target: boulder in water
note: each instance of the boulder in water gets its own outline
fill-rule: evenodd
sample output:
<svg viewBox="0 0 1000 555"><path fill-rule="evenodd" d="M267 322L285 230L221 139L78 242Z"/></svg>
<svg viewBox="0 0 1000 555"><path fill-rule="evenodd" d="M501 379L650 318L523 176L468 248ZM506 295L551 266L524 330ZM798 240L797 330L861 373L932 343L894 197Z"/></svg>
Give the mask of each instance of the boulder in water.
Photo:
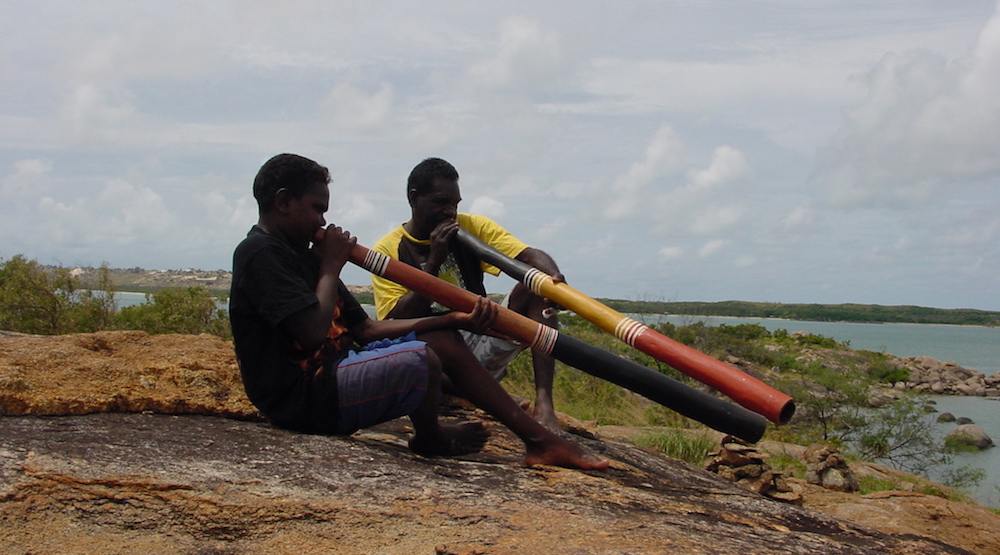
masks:
<svg viewBox="0 0 1000 555"><path fill-rule="evenodd" d="M947 442L956 444L973 446L979 449L985 449L994 446L993 440L978 426L974 424L965 424L959 426L945 437Z"/></svg>

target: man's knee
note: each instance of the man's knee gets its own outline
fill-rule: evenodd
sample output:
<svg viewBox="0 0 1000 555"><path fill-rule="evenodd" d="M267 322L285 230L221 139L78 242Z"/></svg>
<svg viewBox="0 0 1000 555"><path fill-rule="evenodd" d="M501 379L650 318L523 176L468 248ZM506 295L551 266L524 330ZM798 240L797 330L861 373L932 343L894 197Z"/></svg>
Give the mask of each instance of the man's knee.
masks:
<svg viewBox="0 0 1000 555"><path fill-rule="evenodd" d="M545 300L532 292L528 287L521 283L517 283L509 295L507 301L507 307L517 313L534 319L541 311Z"/></svg>
<svg viewBox="0 0 1000 555"><path fill-rule="evenodd" d="M534 294L531 290L519 282L512 291L508 300L508 308L516 312L537 322L547 325L551 327L558 328L558 320L553 309L554 304L547 299Z"/></svg>
<svg viewBox="0 0 1000 555"><path fill-rule="evenodd" d="M457 330L436 330L418 335L418 339L426 342L429 347L428 351L436 351L435 357L438 361L439 370L441 366L440 362L442 358L447 358L455 356L461 350L469 350L463 338Z"/></svg>

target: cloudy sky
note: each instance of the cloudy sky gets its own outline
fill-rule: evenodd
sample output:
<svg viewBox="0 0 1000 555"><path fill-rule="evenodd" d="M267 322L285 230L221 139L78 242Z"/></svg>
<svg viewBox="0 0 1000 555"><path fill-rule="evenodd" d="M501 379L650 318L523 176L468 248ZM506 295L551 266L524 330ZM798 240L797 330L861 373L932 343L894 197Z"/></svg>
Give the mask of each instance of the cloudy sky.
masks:
<svg viewBox="0 0 1000 555"><path fill-rule="evenodd" d="M994 0L693 1L407 2L268 1L167 1L163 2L7 0L0 10L0 259L19 254L46 264L182 269L230 269L232 250L257 218L250 185L259 166L274 153L295 151L329 166L334 179L330 220L348 228L367 246L409 217L403 185L412 166L430 155L446 158L460 171L464 210L491 216L523 240L554 255L573 286L590 296L651 300L844 302L1000 309L1000 5ZM366 273L352 267L344 276L347 283L368 284ZM488 288L505 291L511 283L499 277Z"/></svg>

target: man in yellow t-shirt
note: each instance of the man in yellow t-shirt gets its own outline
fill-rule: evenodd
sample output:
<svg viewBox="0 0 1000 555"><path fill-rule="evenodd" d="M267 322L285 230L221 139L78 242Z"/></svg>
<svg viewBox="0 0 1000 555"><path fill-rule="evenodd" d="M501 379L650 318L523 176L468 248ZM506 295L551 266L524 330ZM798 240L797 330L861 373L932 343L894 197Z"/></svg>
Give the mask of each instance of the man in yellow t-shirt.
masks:
<svg viewBox="0 0 1000 555"><path fill-rule="evenodd" d="M458 213L458 205L461 200L457 171L450 163L438 158L429 158L416 166L410 174L407 185L407 196L411 209L411 218L377 242L373 249L479 295L485 296L484 271L497 276L500 270L479 260L474 253L453 241L456 230L461 227L508 256L535 267L559 281L565 281L554 260L541 250L529 247L492 220L483 216ZM377 318L410 318L423 316L446 309L400 284L372 275ZM498 380L503 378L508 364L525 346L502 338L465 333L467 343L483 364ZM536 397L532 414L540 423L553 430L560 429L551 399L555 362L551 356L533 352ZM501 303L517 312L545 325L557 328L558 322L552 311L553 303L534 294L519 282Z"/></svg>

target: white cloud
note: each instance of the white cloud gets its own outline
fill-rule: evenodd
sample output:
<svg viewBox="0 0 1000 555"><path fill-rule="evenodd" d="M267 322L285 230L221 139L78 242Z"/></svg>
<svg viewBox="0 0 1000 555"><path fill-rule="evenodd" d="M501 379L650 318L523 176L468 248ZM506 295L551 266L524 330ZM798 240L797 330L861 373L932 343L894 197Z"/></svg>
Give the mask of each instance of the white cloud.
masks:
<svg viewBox="0 0 1000 555"><path fill-rule="evenodd" d="M753 198L741 198L742 190L748 182L751 171L742 151L726 145L714 148L710 162L705 168L692 168L687 171L685 184L653 193L635 204L649 206L657 217L653 227L658 233L673 235L715 235L725 232L740 223L749 203Z"/></svg>
<svg viewBox="0 0 1000 555"><path fill-rule="evenodd" d="M479 196L474 199L470 205L469 212L473 214L483 215L492 219L497 220L506 215L506 209L504 203L496 200L487 196Z"/></svg>
<svg viewBox="0 0 1000 555"><path fill-rule="evenodd" d="M835 201L849 204L870 201L906 205L932 198L941 188L957 179L1000 176L1000 117L1000 11L984 26L969 59L950 60L937 53L921 50L885 55L878 65L863 77L870 94L865 102L846 111L844 125L824 154L822 173L834 185Z"/></svg>
<svg viewBox="0 0 1000 555"><path fill-rule="evenodd" d="M393 89L389 84L384 82L379 85L378 90L369 94L348 82L338 82L322 102L321 109L330 123L337 127L349 130L366 131L376 130L383 126L389 120L393 103Z"/></svg>
<svg viewBox="0 0 1000 555"><path fill-rule="evenodd" d="M58 200L52 196L43 196L31 210L17 216L17 243L47 250L49 244L61 245L65 249L60 258L68 254L74 256L82 252L89 253L86 258L99 259L90 263L96 264L107 258L103 254L124 247L136 247L156 252L159 245L181 238L185 240L188 230L173 230L174 220L166 208L162 198L150 188L133 185L121 179L112 179L94 196L82 196L69 200Z"/></svg>
<svg viewBox="0 0 1000 555"><path fill-rule="evenodd" d="M162 197L151 188L140 186L135 186L128 182L120 179L114 179L107 184L95 200L92 209L103 216L105 220L102 225L104 233L122 240L134 235L147 237L170 228L172 218ZM81 216L94 217L95 213L89 213Z"/></svg>
<svg viewBox="0 0 1000 555"><path fill-rule="evenodd" d="M469 69L469 75L479 86L487 88L524 87L536 88L564 73L565 58L558 33L545 29L539 21L522 17L509 17L499 24L500 35L498 48L494 57L473 64Z"/></svg>
<svg viewBox="0 0 1000 555"><path fill-rule="evenodd" d="M682 248L675 246L671 246L669 247L664 247L660 249L659 253L662 258L666 260L674 260L680 258L684 252Z"/></svg>
<svg viewBox="0 0 1000 555"><path fill-rule="evenodd" d="M250 195L246 195L238 198L226 222L229 227L234 227L240 229L249 229L249 225L257 221L258 215L258 207L255 199Z"/></svg>
<svg viewBox="0 0 1000 555"><path fill-rule="evenodd" d="M82 142L91 142L96 140L116 142L120 137L118 129L136 115L136 110L128 91L118 87L106 85L96 82L85 82L75 86L65 99L62 114L67 121L73 138Z"/></svg>
<svg viewBox="0 0 1000 555"><path fill-rule="evenodd" d="M736 205L725 205L727 206L712 207L697 214L692 223L692 231L697 234L702 235L712 235L721 233L737 225L740 221L744 212L743 207Z"/></svg>
<svg viewBox="0 0 1000 555"><path fill-rule="evenodd" d="M53 162L45 159L24 159L14 163L14 173L3 178L0 182L0 190L5 196L10 195L16 198L24 198L38 192L46 182L45 176L53 170Z"/></svg>
<svg viewBox="0 0 1000 555"><path fill-rule="evenodd" d="M804 203L795 206L785 217L783 220L783 224L787 227L791 228L800 227L808 224L814 220L814 211L812 207Z"/></svg>
<svg viewBox="0 0 1000 555"><path fill-rule="evenodd" d="M605 217L612 220L628 217L637 205L643 202L645 195L643 188L654 180L677 168L683 159L684 146L680 138L669 125L664 125L657 132L647 146L642 158L631 165L627 171L616 179L610 190L613 196L604 212Z"/></svg>
<svg viewBox="0 0 1000 555"><path fill-rule="evenodd" d="M699 251L699 256L702 258L710 257L718 252L728 245L731 241L724 239L713 239L705 243Z"/></svg>
<svg viewBox="0 0 1000 555"><path fill-rule="evenodd" d="M353 228L373 217L377 212L376 206L363 195L347 193L341 195L326 217L328 223L333 223L349 229Z"/></svg>
<svg viewBox="0 0 1000 555"><path fill-rule="evenodd" d="M689 187L693 189L709 189L729 184L746 177L750 174L750 168L742 152L726 144L715 149L710 166L706 169L689 172Z"/></svg>

